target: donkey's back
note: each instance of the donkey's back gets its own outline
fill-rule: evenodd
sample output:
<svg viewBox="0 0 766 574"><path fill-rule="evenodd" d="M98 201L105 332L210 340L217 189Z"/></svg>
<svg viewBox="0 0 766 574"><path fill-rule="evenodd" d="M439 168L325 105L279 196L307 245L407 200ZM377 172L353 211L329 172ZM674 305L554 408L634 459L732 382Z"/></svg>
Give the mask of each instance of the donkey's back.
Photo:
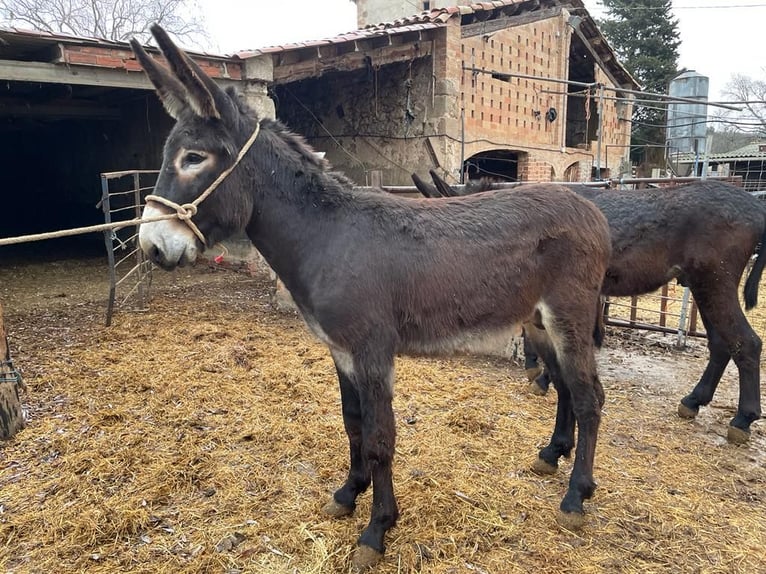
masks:
<svg viewBox="0 0 766 574"><path fill-rule="evenodd" d="M505 336L519 324L536 315L555 314L558 320L582 322L591 321L610 254L609 230L604 216L593 205L560 185L542 184L515 191L498 190L462 197L415 201L370 194L357 203L348 225L340 226L327 239L327 248L317 252L317 263L306 265L309 288L298 295L297 302L312 325L322 327L322 335L348 349L355 333L389 332L398 353L440 353L455 350L487 350L498 336ZM316 272L326 261L343 261L342 265Z"/></svg>

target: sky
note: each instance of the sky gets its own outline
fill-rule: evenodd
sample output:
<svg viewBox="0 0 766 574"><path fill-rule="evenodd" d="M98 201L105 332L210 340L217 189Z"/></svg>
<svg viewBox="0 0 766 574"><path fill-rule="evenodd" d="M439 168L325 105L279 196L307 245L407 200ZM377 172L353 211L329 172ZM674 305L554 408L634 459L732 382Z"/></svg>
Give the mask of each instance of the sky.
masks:
<svg viewBox="0 0 766 574"><path fill-rule="evenodd" d="M766 78L766 62L763 58L766 17L766 0L675 0L673 13L678 17L681 39L679 67L691 69L710 78L709 100L723 100L722 92L734 73L757 78ZM321 39L356 29L356 5L350 0L198 0L200 9L211 36L211 50L226 53L298 41ZM584 0L585 6L595 18L604 14L599 0ZM416 4L413 0L413 13L417 12Z"/></svg>

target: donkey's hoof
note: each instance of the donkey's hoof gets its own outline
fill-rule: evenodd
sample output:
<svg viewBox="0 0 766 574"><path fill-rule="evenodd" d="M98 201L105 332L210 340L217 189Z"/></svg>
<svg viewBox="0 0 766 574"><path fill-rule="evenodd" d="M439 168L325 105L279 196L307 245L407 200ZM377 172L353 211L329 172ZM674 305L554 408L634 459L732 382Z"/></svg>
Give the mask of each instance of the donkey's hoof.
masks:
<svg viewBox="0 0 766 574"><path fill-rule="evenodd" d="M585 518L584 514L577 512L569 512L559 511L557 515L557 521L560 526L571 531L576 531L581 529L585 523Z"/></svg>
<svg viewBox="0 0 766 574"><path fill-rule="evenodd" d="M322 509L322 513L331 517L335 518L339 518L347 516L352 514L354 510L353 508L339 504L338 502L333 499L324 505Z"/></svg>
<svg viewBox="0 0 766 574"><path fill-rule="evenodd" d="M694 419L698 415L699 409L697 408L692 408L687 406L681 401L678 406L678 417L686 419Z"/></svg>
<svg viewBox="0 0 766 574"><path fill-rule="evenodd" d="M525 368L525 374L529 381L533 381L539 376L543 373L543 368L539 366L534 367Z"/></svg>
<svg viewBox="0 0 766 574"><path fill-rule="evenodd" d="M383 554L366 545L359 545L356 549L352 561L353 571L359 573L369 571L383 558Z"/></svg>
<svg viewBox="0 0 766 574"><path fill-rule="evenodd" d="M532 381L528 387L529 392L534 395L539 396L545 396L547 393L547 388L543 388L537 381Z"/></svg>
<svg viewBox="0 0 766 574"><path fill-rule="evenodd" d="M744 444L748 442L750 438L750 430L745 430L731 425L728 426L727 437L728 442L732 444L739 445Z"/></svg>
<svg viewBox="0 0 766 574"><path fill-rule="evenodd" d="M556 474L558 467L549 463L543 459L538 457L533 464L532 467L533 472L543 475L547 475Z"/></svg>

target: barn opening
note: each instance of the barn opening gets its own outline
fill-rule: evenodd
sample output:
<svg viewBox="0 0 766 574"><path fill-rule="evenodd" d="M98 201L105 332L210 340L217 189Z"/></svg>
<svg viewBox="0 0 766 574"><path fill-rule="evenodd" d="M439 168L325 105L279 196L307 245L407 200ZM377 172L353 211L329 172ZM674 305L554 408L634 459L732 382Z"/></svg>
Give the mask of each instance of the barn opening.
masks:
<svg viewBox="0 0 766 574"><path fill-rule="evenodd" d="M161 155L161 141L170 125L166 115L150 92L143 90L38 82L8 81L3 84L0 94L0 155L2 162L3 213L0 236L7 237L32 234L103 223L104 216L99 205L101 194L100 172L130 168L140 169L157 168ZM81 254L101 254L105 251L103 235L98 232L14 246L3 247L3 254L37 252L52 258L70 252Z"/></svg>
<svg viewBox="0 0 766 574"><path fill-rule="evenodd" d="M572 37L570 45L568 81L578 83L576 84L567 84L566 145L568 147L584 149L589 149L590 143L598 139L598 111L597 98L593 97L591 89L577 84L588 84L594 83L596 66L593 56L579 36L575 33Z"/></svg>
<svg viewBox="0 0 766 574"><path fill-rule="evenodd" d="M519 181L519 153L512 151L499 149L481 152L474 155L467 159L463 163L463 172L465 175L465 179L474 179L489 178L496 181L508 181L512 182Z"/></svg>

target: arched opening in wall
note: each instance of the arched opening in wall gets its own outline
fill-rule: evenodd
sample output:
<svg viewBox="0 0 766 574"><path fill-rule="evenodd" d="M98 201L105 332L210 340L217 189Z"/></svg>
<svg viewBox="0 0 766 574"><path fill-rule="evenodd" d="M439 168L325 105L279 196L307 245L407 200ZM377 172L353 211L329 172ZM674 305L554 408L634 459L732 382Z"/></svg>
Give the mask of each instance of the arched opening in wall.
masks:
<svg viewBox="0 0 766 574"><path fill-rule="evenodd" d="M463 162L463 171L466 180L473 179L489 178L498 181L508 181L512 182L519 181L519 153L507 150L490 150L473 155Z"/></svg>
<svg viewBox="0 0 766 574"><path fill-rule="evenodd" d="M581 180L581 173L580 166L579 162L574 162L567 167L564 172L563 181L568 182L577 182Z"/></svg>

